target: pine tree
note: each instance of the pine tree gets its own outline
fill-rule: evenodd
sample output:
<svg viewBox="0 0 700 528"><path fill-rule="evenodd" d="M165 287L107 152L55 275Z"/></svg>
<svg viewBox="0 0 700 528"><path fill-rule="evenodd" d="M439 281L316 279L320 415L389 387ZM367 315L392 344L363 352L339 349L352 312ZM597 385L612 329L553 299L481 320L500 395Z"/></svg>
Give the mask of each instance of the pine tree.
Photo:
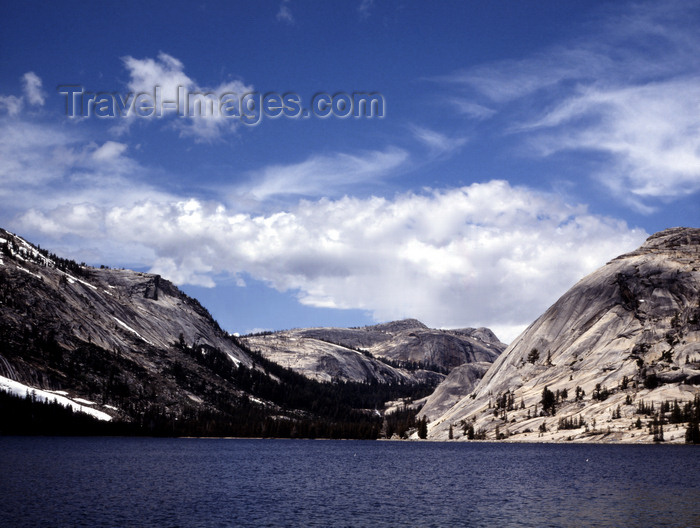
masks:
<svg viewBox="0 0 700 528"><path fill-rule="evenodd" d="M418 426L418 435L420 439L426 439L427 437L427 419L424 415L420 421L419 419Z"/></svg>
<svg viewBox="0 0 700 528"><path fill-rule="evenodd" d="M542 393L542 397L541 401L543 410L546 414L548 411L551 415L555 415L556 409L556 399L555 394L551 391L545 386Z"/></svg>

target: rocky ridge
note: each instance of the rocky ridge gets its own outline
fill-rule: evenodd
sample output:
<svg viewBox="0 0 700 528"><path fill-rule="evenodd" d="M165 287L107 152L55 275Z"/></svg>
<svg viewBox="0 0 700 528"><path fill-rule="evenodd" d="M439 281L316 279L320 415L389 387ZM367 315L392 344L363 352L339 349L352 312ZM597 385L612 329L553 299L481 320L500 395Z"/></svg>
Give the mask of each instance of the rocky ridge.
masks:
<svg viewBox="0 0 700 528"><path fill-rule="evenodd" d="M359 328L312 328L283 331L242 337L242 341L253 350L257 350L267 358L311 378L326 381L333 379L357 381L375 380L381 382L438 382L453 369L466 363L492 363L506 347L490 330L483 328L476 329L444 330L430 329L415 318Z"/></svg>

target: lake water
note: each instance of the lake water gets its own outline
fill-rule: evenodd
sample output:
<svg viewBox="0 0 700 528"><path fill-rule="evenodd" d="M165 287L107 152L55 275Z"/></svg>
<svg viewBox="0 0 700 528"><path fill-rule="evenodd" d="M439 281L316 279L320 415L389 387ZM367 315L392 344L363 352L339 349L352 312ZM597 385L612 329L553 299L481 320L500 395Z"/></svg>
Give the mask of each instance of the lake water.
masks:
<svg viewBox="0 0 700 528"><path fill-rule="evenodd" d="M691 446L547 445L531 444L191 439L0 437L0 525L10 527L286 527L482 527L627 527L700 526L700 449Z"/></svg>

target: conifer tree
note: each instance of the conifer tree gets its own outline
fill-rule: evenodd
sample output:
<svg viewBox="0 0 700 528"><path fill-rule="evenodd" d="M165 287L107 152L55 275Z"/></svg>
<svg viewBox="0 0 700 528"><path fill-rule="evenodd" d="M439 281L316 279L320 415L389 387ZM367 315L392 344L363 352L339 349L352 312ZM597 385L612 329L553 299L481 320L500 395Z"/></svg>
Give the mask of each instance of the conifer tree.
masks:
<svg viewBox="0 0 700 528"><path fill-rule="evenodd" d="M424 415L421 420L418 423L418 435L420 439L426 439L427 437L427 419Z"/></svg>
<svg viewBox="0 0 700 528"><path fill-rule="evenodd" d="M556 399L555 394L551 391L545 386L542 393L542 397L541 401L543 410L546 414L548 412L552 415L554 415L556 411Z"/></svg>

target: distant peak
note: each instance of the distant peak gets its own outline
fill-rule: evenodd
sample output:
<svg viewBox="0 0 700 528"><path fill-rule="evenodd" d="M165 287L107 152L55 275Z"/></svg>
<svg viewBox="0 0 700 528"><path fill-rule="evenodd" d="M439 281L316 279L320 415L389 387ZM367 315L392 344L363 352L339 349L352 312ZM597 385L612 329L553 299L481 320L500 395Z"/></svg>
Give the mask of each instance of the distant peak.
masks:
<svg viewBox="0 0 700 528"><path fill-rule="evenodd" d="M375 328L378 329L388 331L397 331L416 328L423 329L428 329L428 327L424 324L418 320L413 318L408 318L410 319L406 319L395 321L375 325Z"/></svg>

